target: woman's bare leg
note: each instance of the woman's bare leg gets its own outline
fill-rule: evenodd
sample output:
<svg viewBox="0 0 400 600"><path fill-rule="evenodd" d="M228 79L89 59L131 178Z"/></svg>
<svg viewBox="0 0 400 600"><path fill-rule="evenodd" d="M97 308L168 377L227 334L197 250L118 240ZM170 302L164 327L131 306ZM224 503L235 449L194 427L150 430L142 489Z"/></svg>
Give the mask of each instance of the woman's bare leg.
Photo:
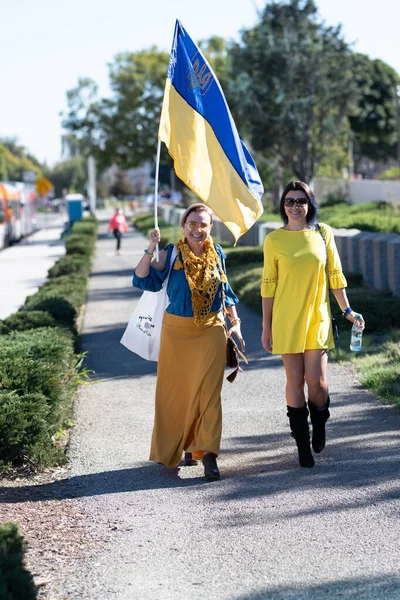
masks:
<svg viewBox="0 0 400 600"><path fill-rule="evenodd" d="M286 397L287 405L291 407L298 408L303 407L305 403L304 387L305 379L304 354L299 353L295 354L285 354L281 356L284 364L286 375Z"/></svg>
<svg viewBox="0 0 400 600"><path fill-rule="evenodd" d="M312 403L319 408L323 408L327 404L328 393L327 372L328 354L327 350L308 350L304 352L304 369L305 379L308 389L308 396Z"/></svg>

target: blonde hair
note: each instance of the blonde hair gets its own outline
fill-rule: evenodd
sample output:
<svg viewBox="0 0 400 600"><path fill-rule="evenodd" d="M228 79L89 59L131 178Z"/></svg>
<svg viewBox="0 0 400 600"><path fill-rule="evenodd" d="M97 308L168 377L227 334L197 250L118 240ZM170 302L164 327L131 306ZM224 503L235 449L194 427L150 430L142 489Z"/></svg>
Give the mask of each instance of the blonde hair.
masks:
<svg viewBox="0 0 400 600"><path fill-rule="evenodd" d="M191 205L190 205L183 214L181 220L180 225L181 223L181 227L183 227L189 215L193 212L201 212L203 211L210 215L210 223L212 226L213 218L213 214L210 208L206 205L202 203L195 203Z"/></svg>

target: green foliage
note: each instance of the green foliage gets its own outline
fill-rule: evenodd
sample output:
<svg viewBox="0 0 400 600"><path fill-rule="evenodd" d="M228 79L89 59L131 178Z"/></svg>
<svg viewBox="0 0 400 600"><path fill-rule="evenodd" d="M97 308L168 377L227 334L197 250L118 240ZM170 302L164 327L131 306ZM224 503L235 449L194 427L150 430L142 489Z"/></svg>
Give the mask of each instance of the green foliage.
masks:
<svg viewBox="0 0 400 600"><path fill-rule="evenodd" d="M9 463L15 465L28 463L32 467L61 463L64 459L63 449L52 446L52 436L70 420L72 409L72 398L80 378L80 358L74 355L71 335L60 329L39 329L26 332L14 332L0 338L0 427L0 459L5 466Z"/></svg>
<svg viewBox="0 0 400 600"><path fill-rule="evenodd" d="M0 524L0 598L3 600L35 600L37 597L37 591L33 581L33 577L25 567L24 562L24 556L26 549L26 545L21 535L19 534L17 525L13 523Z"/></svg>
<svg viewBox="0 0 400 600"><path fill-rule="evenodd" d="M161 217L158 222L161 232L160 249L171 243L176 243L180 238L181 234L181 230L180 226L169 226ZM147 213L138 213L132 220L133 225L140 231L147 236L154 227L154 215Z"/></svg>
<svg viewBox="0 0 400 600"><path fill-rule="evenodd" d="M315 172L317 166L328 154L338 135L345 132L347 116L355 96L355 87L352 82L350 50L342 38L340 28L327 27L317 21L317 9L313 0L291 0L287 2L267 3L256 26L242 33L241 43L234 45L231 51L232 69L228 100L244 134L250 138L252 148L282 165L288 165L299 180L309 182Z"/></svg>
<svg viewBox="0 0 400 600"><path fill-rule="evenodd" d="M76 363L71 336L65 330L49 328L45 328L21 332L13 332L1 338L0 357L0 390L16 390L18 394L41 393L47 397L49 405L56 406L62 398L69 396L75 385L76 375L75 367Z"/></svg>
<svg viewBox="0 0 400 600"><path fill-rule="evenodd" d="M0 466L21 465L29 458L29 462L36 465L50 462L54 458L49 424L47 420L50 410L46 396L39 393L30 393L20 396L14 391L0 391Z"/></svg>
<svg viewBox="0 0 400 600"><path fill-rule="evenodd" d="M46 310L42 308L37 308L46 300L62 299L69 303L75 309L74 316L75 317L79 308L85 303L87 294L87 278L78 274L69 274L50 279L34 294L26 298L24 308L31 310ZM65 324L70 317L70 310L65 315L61 314L62 323ZM53 311L51 314L58 320Z"/></svg>
<svg viewBox="0 0 400 600"><path fill-rule="evenodd" d="M134 53L126 52L118 54L109 66L110 86L114 95L109 98L99 98L97 86L94 81L88 78L80 79L76 88L67 91L68 108L63 120L63 126L74 139L74 145L78 147L79 152L87 155L91 153L96 157L100 168L116 164L123 169L138 165L148 160L152 161L157 143L157 134L161 105L169 59L169 54L153 48ZM170 160L164 148L161 160L170 164Z"/></svg>
<svg viewBox="0 0 400 600"><path fill-rule="evenodd" d="M349 117L350 125L353 133L355 162L355 172L363 172L360 162L365 157L374 160L386 160L396 157L398 99L396 92L397 87L400 83L400 77L396 71L380 60L371 60L368 56L356 53L352 55L352 66L353 78L358 88L358 101L354 110Z"/></svg>
<svg viewBox="0 0 400 600"><path fill-rule="evenodd" d="M328 206L324 205L319 210L319 220L333 227L340 228L354 228L367 231L386 233L400 233L399 206L394 204L382 202L370 202L360 205L348 205L343 203L339 203Z"/></svg>
<svg viewBox="0 0 400 600"><path fill-rule="evenodd" d="M0 179L12 181L23 181L23 172L27 170L35 172L37 177L42 176L42 170L38 161L26 152L25 148L14 138L4 138L0 140L0 169L3 177Z"/></svg>
<svg viewBox="0 0 400 600"><path fill-rule="evenodd" d="M85 218L74 223L71 230L73 234L89 236L96 241L97 235L97 222L95 218L89 219L91 218Z"/></svg>
<svg viewBox="0 0 400 600"><path fill-rule="evenodd" d="M226 262L230 269L246 264L246 265L254 263L262 263L263 259L263 249L260 245L260 247L235 247L225 248L225 253L227 256Z"/></svg>
<svg viewBox="0 0 400 600"><path fill-rule="evenodd" d="M23 313L27 311L44 311L49 313L56 321L59 325L68 327L72 332L76 331L75 326L75 321L77 314L77 312L73 305L66 299L62 297L42 295L40 288L38 292L28 297L25 302L25 305L20 309Z"/></svg>
<svg viewBox="0 0 400 600"><path fill-rule="evenodd" d="M45 168L45 176L53 183L55 190L55 195L58 197L62 197L64 189L71 193L79 193L86 194L87 178L87 168L86 159L82 156L72 156L72 157L57 164L52 168Z"/></svg>
<svg viewBox="0 0 400 600"><path fill-rule="evenodd" d="M396 166L387 169L378 175L377 179L380 180L400 180L400 167Z"/></svg>
<svg viewBox="0 0 400 600"><path fill-rule="evenodd" d="M77 234L70 234L66 239L66 254L68 255L75 254L85 256L92 256L94 252L95 243L90 236L85 236Z"/></svg>
<svg viewBox="0 0 400 600"><path fill-rule="evenodd" d="M90 259L85 255L68 254L60 258L48 271L48 276L50 279L59 277L65 275L76 274L84 276L86 278L89 276L91 269Z"/></svg>
<svg viewBox="0 0 400 600"><path fill-rule="evenodd" d="M55 320L48 312L42 311L30 311L21 311L12 314L1 322L0 320L0 335L4 335L13 331L24 331L44 327L54 327L58 325Z"/></svg>

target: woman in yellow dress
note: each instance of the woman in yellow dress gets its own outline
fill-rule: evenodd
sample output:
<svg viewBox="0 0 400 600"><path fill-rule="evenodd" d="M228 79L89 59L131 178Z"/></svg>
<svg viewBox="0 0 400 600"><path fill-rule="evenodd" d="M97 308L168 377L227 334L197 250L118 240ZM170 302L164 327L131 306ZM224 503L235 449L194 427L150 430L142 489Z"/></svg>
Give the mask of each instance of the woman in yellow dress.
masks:
<svg viewBox="0 0 400 600"><path fill-rule="evenodd" d="M181 217L182 239L177 245L177 257L172 259L173 243L160 252L158 261L152 260L156 245L160 240L160 231L157 227L150 234L150 242L134 272L133 285L141 289L155 292L159 290L170 271L167 292L170 303L164 315L158 364L154 424L150 456L150 460L172 467L178 466L184 451L186 465L191 465L196 459L202 459L206 481L220 480L220 474L216 460L220 449L222 423L221 390L223 381L226 351L226 333L224 324L222 290L225 297L225 305L231 325L230 331L238 338L244 352L244 343L241 332L240 319L235 311L238 300L227 281L224 262L225 256L220 245L214 244L210 235L212 224L212 211L201 202L190 206Z"/></svg>
<svg viewBox="0 0 400 600"><path fill-rule="evenodd" d="M262 346L268 352L282 355L287 380L286 389L287 413L291 430L298 448L299 462L302 467L314 467L314 459L311 452L308 419L310 413L312 428L312 449L318 454L325 446L325 424L330 415L327 376L328 350L334 348L329 299L329 286L346 318L353 324L357 319L364 328L364 320L351 309L345 290L347 283L343 274L339 256L331 229L327 224L317 224L317 205L312 191L304 182L293 181L286 186L280 201L280 211L284 226L266 235L264 246L264 265L261 289L263 315ZM305 400L304 386L306 382L308 390L308 410Z"/></svg>

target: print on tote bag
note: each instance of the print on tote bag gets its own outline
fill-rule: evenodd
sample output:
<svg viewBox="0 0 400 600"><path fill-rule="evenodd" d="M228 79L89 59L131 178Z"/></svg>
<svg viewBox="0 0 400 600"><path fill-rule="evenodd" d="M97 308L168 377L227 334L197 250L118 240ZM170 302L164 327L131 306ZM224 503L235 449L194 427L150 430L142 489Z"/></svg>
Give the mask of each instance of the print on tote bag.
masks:
<svg viewBox="0 0 400 600"><path fill-rule="evenodd" d="M161 332L164 314L169 302L167 291L168 281L173 263L177 254L176 246L174 247L171 255L170 268L167 278L164 282L161 290L157 292L144 291L129 321L126 329L121 339L120 343L133 352L147 360L154 361L158 361L160 346Z"/></svg>

